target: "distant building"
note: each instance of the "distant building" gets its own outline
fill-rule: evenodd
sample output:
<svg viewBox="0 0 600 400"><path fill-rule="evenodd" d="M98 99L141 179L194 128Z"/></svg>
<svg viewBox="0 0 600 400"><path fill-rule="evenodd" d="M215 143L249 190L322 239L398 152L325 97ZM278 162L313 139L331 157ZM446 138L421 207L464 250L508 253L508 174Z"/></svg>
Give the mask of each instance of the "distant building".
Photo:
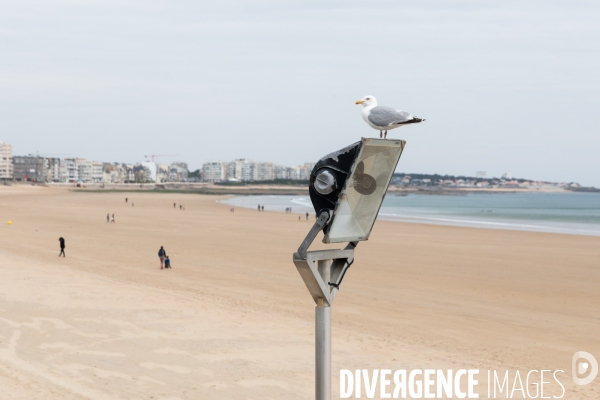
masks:
<svg viewBox="0 0 600 400"><path fill-rule="evenodd" d="M306 164L301 166L297 166L291 179L298 180L308 180L312 171L312 169L308 163ZM314 163L313 166L314 168Z"/></svg>
<svg viewBox="0 0 600 400"><path fill-rule="evenodd" d="M0 139L0 179L13 179L13 168L12 149L12 145L4 143Z"/></svg>
<svg viewBox="0 0 600 400"><path fill-rule="evenodd" d="M21 181L27 181L46 182L46 165L44 157L29 155L27 156L13 156L13 179Z"/></svg>
<svg viewBox="0 0 600 400"><path fill-rule="evenodd" d="M169 182L169 166L165 164L156 163L158 164L156 164L157 169L155 182Z"/></svg>
<svg viewBox="0 0 600 400"><path fill-rule="evenodd" d="M276 168L275 179L281 179L288 180L292 179L294 169L289 167L281 166L277 165Z"/></svg>
<svg viewBox="0 0 600 400"><path fill-rule="evenodd" d="M512 175L510 171L508 171L504 173L501 178L505 180L512 180Z"/></svg>
<svg viewBox="0 0 600 400"><path fill-rule="evenodd" d="M258 162L254 164L253 176L253 180L258 181L267 181L274 180L276 175L276 168L275 164L268 162Z"/></svg>
<svg viewBox="0 0 600 400"><path fill-rule="evenodd" d="M254 179L255 162L251 160L247 159L237 159L232 162L228 164L227 179L235 179L239 181L250 181Z"/></svg>
<svg viewBox="0 0 600 400"><path fill-rule="evenodd" d="M46 182L62 182L61 171L61 160L58 158L45 158L46 170L46 176L45 178Z"/></svg>
<svg viewBox="0 0 600 400"><path fill-rule="evenodd" d="M78 166L75 159L61 159L60 166L60 181L67 183L73 183L79 181L79 173Z"/></svg>
<svg viewBox="0 0 600 400"><path fill-rule="evenodd" d="M203 179L205 182L214 183L226 181L228 178L228 171L229 163L218 161L210 161L203 164L202 173L203 171Z"/></svg>
<svg viewBox="0 0 600 400"><path fill-rule="evenodd" d="M188 181L188 176L189 172L188 168L188 164L184 162L173 162L169 167L169 171L168 178L169 182L184 182Z"/></svg>
<svg viewBox="0 0 600 400"><path fill-rule="evenodd" d="M158 165L154 162L142 162L140 165L148 170L148 173L145 180L150 181L157 182L158 169ZM136 182L140 182L140 177L136 175ZM138 167L138 171L139 173L139 169Z"/></svg>
<svg viewBox="0 0 600 400"><path fill-rule="evenodd" d="M102 182L103 176L103 163L101 162L78 158L74 160L78 170L78 181L82 181L85 183L97 183Z"/></svg>
<svg viewBox="0 0 600 400"><path fill-rule="evenodd" d="M148 163L145 162L141 163L137 163L128 167L129 178L128 181L131 182L140 183L155 182L152 176L156 177L156 169L152 170L152 165L156 166L156 163Z"/></svg>

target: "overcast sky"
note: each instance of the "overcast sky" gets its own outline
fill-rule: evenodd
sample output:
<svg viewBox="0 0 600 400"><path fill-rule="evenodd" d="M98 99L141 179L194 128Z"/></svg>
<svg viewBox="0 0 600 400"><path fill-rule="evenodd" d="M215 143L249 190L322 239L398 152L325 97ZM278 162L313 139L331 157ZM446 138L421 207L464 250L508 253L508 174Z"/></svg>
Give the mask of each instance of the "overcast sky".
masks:
<svg viewBox="0 0 600 400"><path fill-rule="evenodd" d="M390 131L389 136L408 141L397 171L472 175L481 170L494 177L511 170L513 176L600 186L599 150L600 62L600 2L596 1L216 1L89 1L0 1L0 139L14 145L14 154L63 154L103 161L142 162L146 154L174 154L161 161L185 160L193 170L205 161L249 158L291 166L315 160L364 137L379 136L360 118L361 107L353 103L369 93L381 103L427 118L427 122Z"/></svg>

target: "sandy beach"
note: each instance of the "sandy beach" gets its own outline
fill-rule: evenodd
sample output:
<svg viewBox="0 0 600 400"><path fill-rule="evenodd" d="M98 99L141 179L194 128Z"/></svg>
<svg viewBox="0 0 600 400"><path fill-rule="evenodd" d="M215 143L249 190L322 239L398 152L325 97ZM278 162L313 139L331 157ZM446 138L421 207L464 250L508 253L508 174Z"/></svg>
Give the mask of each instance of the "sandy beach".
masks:
<svg viewBox="0 0 600 400"><path fill-rule="evenodd" d="M224 196L162 193L90 193L24 185L0 187L0 399L312 399L314 388L314 304L291 259L312 223L296 215L236 209L215 202ZM339 369L480 369L479 382L487 382L486 371L565 370L560 379L566 390L565 399L599 399L600 379L587 386L575 386L571 378L571 358L576 351L588 351L600 359L600 238L596 237L453 227L378 221L369 241L358 245L355 263L349 271L333 306L333 398L339 398ZM160 270L157 252L162 244L172 260L172 270ZM60 236L66 239L66 258L58 258ZM560 387L550 384L546 395L561 395ZM116 224L106 223L106 213L115 214ZM185 211L172 207L184 203Z"/></svg>

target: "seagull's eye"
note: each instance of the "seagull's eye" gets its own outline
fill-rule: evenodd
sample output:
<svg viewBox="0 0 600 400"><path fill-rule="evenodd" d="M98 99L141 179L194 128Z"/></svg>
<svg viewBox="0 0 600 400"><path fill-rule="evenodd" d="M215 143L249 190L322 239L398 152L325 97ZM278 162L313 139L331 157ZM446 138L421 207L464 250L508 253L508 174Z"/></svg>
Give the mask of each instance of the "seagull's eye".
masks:
<svg viewBox="0 0 600 400"><path fill-rule="evenodd" d="M370 100L369 96L368 98L367 96L366 100Z"/></svg>

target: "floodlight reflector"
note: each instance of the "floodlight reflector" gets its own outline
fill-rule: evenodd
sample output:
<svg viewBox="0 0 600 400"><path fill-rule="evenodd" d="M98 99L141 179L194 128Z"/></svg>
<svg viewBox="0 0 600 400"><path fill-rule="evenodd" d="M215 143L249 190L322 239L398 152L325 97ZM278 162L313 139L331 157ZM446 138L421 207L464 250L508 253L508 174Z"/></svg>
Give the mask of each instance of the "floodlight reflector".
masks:
<svg viewBox="0 0 600 400"><path fill-rule="evenodd" d="M332 218L325 230L324 243L332 243L361 241L368 239L405 144L402 140L374 139L362 139L360 149L336 203Z"/></svg>

